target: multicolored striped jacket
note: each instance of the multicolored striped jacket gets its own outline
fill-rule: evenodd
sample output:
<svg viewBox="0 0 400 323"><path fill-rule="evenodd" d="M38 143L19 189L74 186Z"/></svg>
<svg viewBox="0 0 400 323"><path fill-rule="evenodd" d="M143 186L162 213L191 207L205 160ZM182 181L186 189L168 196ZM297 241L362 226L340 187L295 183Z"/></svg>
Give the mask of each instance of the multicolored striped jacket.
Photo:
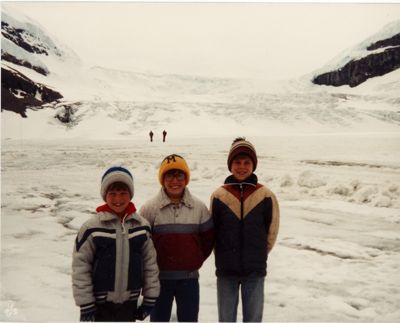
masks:
<svg viewBox="0 0 400 323"><path fill-rule="evenodd" d="M276 240L279 228L279 206L275 195L266 187L258 183L257 176L253 174L244 182L237 182L233 175L227 178L224 185L216 190L212 195L210 209L214 222L216 238L215 250L216 272L217 276L266 276L268 254L271 250Z"/></svg>
<svg viewBox="0 0 400 323"><path fill-rule="evenodd" d="M144 298L144 304L153 305L159 295L160 288L158 267L156 261L156 252L150 234L150 227L147 221L136 213L136 209L133 203L129 203L126 217L122 221L106 204L96 208L98 213L83 224L77 236L73 253L72 274L73 295L77 306L91 306L95 303L101 303L107 301L117 303L122 303L129 300L137 300L141 291Z"/></svg>
<svg viewBox="0 0 400 323"><path fill-rule="evenodd" d="M152 236L157 253L158 264L160 271L160 279L178 279L199 278L198 270L210 254L212 250L214 242L214 234L213 223L209 212L205 204L191 194L186 186L181 203L177 206L171 201L162 187L160 191L154 198L145 203L140 210L140 214L148 220L152 228Z"/></svg>

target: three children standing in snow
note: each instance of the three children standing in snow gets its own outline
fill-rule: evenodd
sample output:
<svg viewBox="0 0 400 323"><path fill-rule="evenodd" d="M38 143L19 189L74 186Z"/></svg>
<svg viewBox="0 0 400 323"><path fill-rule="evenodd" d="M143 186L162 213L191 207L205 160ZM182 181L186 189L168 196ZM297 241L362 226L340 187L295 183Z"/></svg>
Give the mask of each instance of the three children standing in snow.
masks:
<svg viewBox="0 0 400 323"><path fill-rule="evenodd" d="M279 225L279 209L276 197L269 189L259 183L254 172L257 166L257 156L254 146L242 137L233 142L228 157L228 168L231 174L211 196L210 213L203 202L191 194L187 186L190 180L190 170L184 158L175 154L167 156L161 163L158 176L161 188L158 194L143 205L138 215L135 205L131 201L134 195L133 177L127 169L122 167L112 167L104 173L101 183L101 195L106 204L97 208L97 214L82 225L75 242L72 267L73 292L76 304L81 308L81 321L127 321L144 320L149 314L151 322L166 322L170 320L173 302L175 298L178 321L198 322L200 296L198 271L214 247L217 281L218 313L220 322L236 322L239 290L241 289L244 322L262 322L264 286L268 254L276 241Z"/></svg>

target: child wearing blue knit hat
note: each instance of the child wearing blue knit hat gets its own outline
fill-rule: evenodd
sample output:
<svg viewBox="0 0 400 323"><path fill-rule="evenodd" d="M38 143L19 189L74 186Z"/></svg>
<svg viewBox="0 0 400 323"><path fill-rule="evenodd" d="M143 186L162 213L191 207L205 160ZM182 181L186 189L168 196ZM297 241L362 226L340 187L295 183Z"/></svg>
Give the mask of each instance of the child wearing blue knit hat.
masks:
<svg viewBox="0 0 400 323"><path fill-rule="evenodd" d="M100 193L102 198L106 203L96 208L96 214L83 224L77 236L73 253L72 272L73 293L76 304L81 308L80 321L127 321L144 320L150 313L159 294L160 286L158 277L159 273L156 256L156 252L150 236L150 227L148 222L136 212L136 207L131 201L134 195L134 182L132 174L125 167L110 167L101 178ZM138 306L139 295L143 295L143 302Z"/></svg>

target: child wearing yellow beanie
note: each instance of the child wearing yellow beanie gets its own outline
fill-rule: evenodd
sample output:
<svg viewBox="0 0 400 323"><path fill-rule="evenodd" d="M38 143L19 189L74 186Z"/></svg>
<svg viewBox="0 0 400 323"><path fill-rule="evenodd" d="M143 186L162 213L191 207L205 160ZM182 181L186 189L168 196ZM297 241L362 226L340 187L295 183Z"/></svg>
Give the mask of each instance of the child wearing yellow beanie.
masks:
<svg viewBox="0 0 400 323"><path fill-rule="evenodd" d="M197 198L191 194L187 186L190 180L190 170L184 158L176 154L171 154L163 159L159 169L158 178L161 188L157 195L145 203L139 213L148 220L152 228L152 235L157 254L157 260L160 271L160 282L161 286L160 295L150 316L151 322L166 322L170 321L173 301L175 297L177 309L177 321L182 322L197 322L199 309L199 269L210 254L214 243L214 235L213 222L205 204Z"/></svg>

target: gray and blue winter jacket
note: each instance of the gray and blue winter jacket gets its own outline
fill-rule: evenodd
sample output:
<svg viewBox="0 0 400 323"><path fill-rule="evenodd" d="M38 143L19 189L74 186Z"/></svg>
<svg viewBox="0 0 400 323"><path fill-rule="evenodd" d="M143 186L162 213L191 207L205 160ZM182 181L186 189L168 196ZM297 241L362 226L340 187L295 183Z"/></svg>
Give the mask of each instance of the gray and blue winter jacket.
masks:
<svg viewBox="0 0 400 323"><path fill-rule="evenodd" d="M153 305L159 294L160 287L156 253L151 237L149 222L137 214L134 204L130 203L125 217L122 221L106 204L96 209L98 213L83 224L76 238L73 254L72 274L73 295L77 306L89 306L95 303L102 303L107 301L115 303L122 303L129 300L137 300L141 292L144 298L143 304Z"/></svg>

